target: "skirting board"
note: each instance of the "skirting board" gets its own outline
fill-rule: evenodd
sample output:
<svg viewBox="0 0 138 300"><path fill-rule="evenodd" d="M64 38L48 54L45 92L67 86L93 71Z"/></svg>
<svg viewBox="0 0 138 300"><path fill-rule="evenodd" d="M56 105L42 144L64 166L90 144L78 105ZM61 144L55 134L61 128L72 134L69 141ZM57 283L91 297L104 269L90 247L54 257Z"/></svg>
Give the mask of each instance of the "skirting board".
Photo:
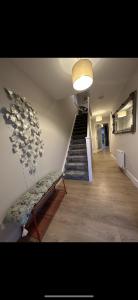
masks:
<svg viewBox="0 0 138 300"><path fill-rule="evenodd" d="M91 151L94 153L92 154L95 154L102 151L104 149L99 149Z"/></svg>
<svg viewBox="0 0 138 300"><path fill-rule="evenodd" d="M127 169L125 169L123 170L125 175L128 176L128 177L137 188L138 188L138 179ZM116 160L116 157L111 153L112 158Z"/></svg>
<svg viewBox="0 0 138 300"><path fill-rule="evenodd" d="M116 160L116 157L111 153L112 158L115 160Z"/></svg>
<svg viewBox="0 0 138 300"><path fill-rule="evenodd" d="M129 169L125 169L124 172L129 178L138 189L138 179L129 171L127 170Z"/></svg>
<svg viewBox="0 0 138 300"><path fill-rule="evenodd" d="M91 152L94 154L95 154L98 152L96 151Z"/></svg>

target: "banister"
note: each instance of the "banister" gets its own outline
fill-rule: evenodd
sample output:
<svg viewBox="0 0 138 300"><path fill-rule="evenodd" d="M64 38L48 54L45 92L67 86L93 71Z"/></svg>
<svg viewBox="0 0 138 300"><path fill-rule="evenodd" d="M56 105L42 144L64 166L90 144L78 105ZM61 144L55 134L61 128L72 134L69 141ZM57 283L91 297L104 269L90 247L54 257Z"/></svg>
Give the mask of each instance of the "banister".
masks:
<svg viewBox="0 0 138 300"><path fill-rule="evenodd" d="M87 154L88 166L89 182L92 182L92 140L91 125L90 113L91 114L90 108L89 97L88 99L88 109L87 124L87 133L86 142Z"/></svg>

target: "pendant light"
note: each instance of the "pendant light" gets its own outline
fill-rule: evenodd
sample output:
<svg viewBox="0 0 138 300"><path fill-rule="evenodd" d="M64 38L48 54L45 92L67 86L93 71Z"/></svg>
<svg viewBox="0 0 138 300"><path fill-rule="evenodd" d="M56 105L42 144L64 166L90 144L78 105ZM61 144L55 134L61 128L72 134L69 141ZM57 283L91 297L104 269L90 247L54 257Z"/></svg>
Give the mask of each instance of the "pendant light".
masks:
<svg viewBox="0 0 138 300"><path fill-rule="evenodd" d="M77 91L83 91L87 89L92 85L93 81L93 77L92 64L90 60L88 59L79 59L75 64L72 69L72 74L73 88Z"/></svg>

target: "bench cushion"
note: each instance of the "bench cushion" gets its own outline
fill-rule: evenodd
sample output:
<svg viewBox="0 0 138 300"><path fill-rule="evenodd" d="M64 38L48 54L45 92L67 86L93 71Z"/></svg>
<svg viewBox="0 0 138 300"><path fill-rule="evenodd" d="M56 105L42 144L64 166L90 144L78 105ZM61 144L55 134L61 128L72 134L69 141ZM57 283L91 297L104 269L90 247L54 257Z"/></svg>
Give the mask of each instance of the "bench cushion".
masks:
<svg viewBox="0 0 138 300"><path fill-rule="evenodd" d="M22 233L20 224L14 223L9 223L5 224L5 226L0 226L0 242L17 242L21 236Z"/></svg>
<svg viewBox="0 0 138 300"><path fill-rule="evenodd" d="M37 204L45 193L46 193L53 183L61 176L61 172L57 172L57 171L49 174L40 180L27 192L18 199L8 210L3 223L16 222L20 223L20 225L24 226L27 222L31 213L32 210L35 204Z"/></svg>
<svg viewBox="0 0 138 300"><path fill-rule="evenodd" d="M41 186L46 185L48 189L49 188L50 188L51 185L61 176L61 172L55 171L57 172L52 172L50 173L45 177L38 181L36 185Z"/></svg>

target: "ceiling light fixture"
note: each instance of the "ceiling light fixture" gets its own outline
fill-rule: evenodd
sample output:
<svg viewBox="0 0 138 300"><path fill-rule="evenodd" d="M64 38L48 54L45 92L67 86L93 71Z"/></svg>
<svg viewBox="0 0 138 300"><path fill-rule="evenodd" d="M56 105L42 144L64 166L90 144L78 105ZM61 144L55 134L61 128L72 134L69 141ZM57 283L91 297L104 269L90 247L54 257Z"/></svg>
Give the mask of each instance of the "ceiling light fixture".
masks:
<svg viewBox="0 0 138 300"><path fill-rule="evenodd" d="M88 59L79 59L75 64L72 69L72 74L73 88L77 91L83 91L87 89L92 85L93 81L93 77L92 64L90 60Z"/></svg>
<svg viewBox="0 0 138 300"><path fill-rule="evenodd" d="M102 116L100 115L101 116L96 116L96 122L98 122L102 121Z"/></svg>

